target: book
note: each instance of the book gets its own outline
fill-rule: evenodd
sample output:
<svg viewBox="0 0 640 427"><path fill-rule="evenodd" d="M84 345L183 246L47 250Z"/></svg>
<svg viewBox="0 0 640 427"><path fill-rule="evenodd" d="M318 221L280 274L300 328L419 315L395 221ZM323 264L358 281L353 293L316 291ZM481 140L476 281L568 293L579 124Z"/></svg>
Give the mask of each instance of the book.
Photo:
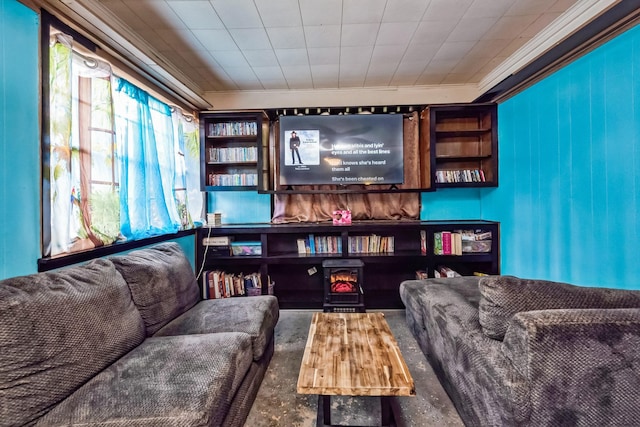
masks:
<svg viewBox="0 0 640 427"><path fill-rule="evenodd" d="M445 278L460 277L461 275L457 272L449 267L444 265L440 265L435 268L434 273L434 277L439 278Z"/></svg>
<svg viewBox="0 0 640 427"><path fill-rule="evenodd" d="M309 244L309 252L310 254L314 254L316 253L315 242L315 238L314 234L309 234L308 240Z"/></svg>
<svg viewBox="0 0 640 427"><path fill-rule="evenodd" d="M442 249L442 233L440 232L435 232L434 235L434 247L433 251L434 255L441 255L443 254Z"/></svg>
<svg viewBox="0 0 640 427"><path fill-rule="evenodd" d="M307 253L306 242L305 244L305 239L297 239L297 246L298 254L303 254L303 255Z"/></svg>
<svg viewBox="0 0 640 427"><path fill-rule="evenodd" d="M462 255L463 252L462 247L462 236L460 233L452 232L451 235L451 251L452 255Z"/></svg>
<svg viewBox="0 0 640 427"><path fill-rule="evenodd" d="M452 240L451 232L449 231L443 231L441 232L442 244L442 254L444 255L448 255L452 254Z"/></svg>
<svg viewBox="0 0 640 427"><path fill-rule="evenodd" d="M418 280L427 279L428 277L427 271L425 270L417 270L416 273L416 279Z"/></svg>
<svg viewBox="0 0 640 427"><path fill-rule="evenodd" d="M425 255L427 252L426 233L426 231L424 230L420 230L420 239L421 254Z"/></svg>
<svg viewBox="0 0 640 427"><path fill-rule="evenodd" d="M202 242L203 246L229 246L233 240L232 237L228 236L212 236L210 237L206 237L202 239Z"/></svg>
<svg viewBox="0 0 640 427"><path fill-rule="evenodd" d="M208 276L208 272L204 272L204 274L202 274L201 283L202 299L209 299L209 289Z"/></svg>
<svg viewBox="0 0 640 427"><path fill-rule="evenodd" d="M207 246L207 254L215 257L224 256L230 256L231 254L231 246Z"/></svg>

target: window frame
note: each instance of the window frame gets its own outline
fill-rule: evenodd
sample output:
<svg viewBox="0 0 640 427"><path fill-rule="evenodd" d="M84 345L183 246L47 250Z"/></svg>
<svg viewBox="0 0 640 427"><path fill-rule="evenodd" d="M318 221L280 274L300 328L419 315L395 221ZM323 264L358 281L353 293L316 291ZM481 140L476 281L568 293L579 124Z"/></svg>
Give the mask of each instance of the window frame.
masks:
<svg viewBox="0 0 640 427"><path fill-rule="evenodd" d="M51 242L51 184L49 179L50 175L50 107L49 96L51 88L49 82L49 44L51 28L55 28L72 36L75 42L80 43L84 48L96 53L98 46L86 37L45 10L41 9L40 43L41 69L41 116L40 121L41 143L41 179L41 254L45 252L45 242ZM47 271L134 249L169 240L195 235L198 228L194 228L169 234L164 234L136 240L130 240L93 248L85 251L62 254L50 257L42 257L37 260L37 272Z"/></svg>

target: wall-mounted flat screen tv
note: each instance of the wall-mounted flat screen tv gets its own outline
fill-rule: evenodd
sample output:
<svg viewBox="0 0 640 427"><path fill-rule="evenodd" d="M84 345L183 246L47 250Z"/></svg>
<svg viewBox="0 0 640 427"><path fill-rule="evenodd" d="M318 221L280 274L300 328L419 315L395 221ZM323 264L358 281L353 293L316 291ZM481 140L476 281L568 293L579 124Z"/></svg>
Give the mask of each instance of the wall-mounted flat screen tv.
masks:
<svg viewBox="0 0 640 427"><path fill-rule="evenodd" d="M319 185L330 184L341 185L364 184L400 184L404 182L403 169L403 116L399 114L360 114L352 115L280 116L279 184L288 186L297 185Z"/></svg>

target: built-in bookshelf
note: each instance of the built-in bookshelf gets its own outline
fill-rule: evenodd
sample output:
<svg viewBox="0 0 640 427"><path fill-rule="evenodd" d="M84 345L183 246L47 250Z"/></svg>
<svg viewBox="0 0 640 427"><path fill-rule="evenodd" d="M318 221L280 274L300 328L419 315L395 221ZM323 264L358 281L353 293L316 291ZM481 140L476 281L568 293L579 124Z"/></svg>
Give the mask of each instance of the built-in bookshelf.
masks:
<svg viewBox="0 0 640 427"><path fill-rule="evenodd" d="M423 164L430 158L430 184L436 188L451 187L489 187L498 185L497 120L497 105L493 103L483 103L479 104L461 104L433 105L426 108L421 115L421 151Z"/></svg>
<svg viewBox="0 0 640 427"><path fill-rule="evenodd" d="M441 266L447 266L462 275L499 274L499 224L491 221L360 221L348 226L337 226L330 223L319 223L231 225L201 228L197 233L197 261L199 267L206 271L222 270L228 273L243 274L254 271L261 275L262 293L267 294L270 290L278 297L281 308L298 308L321 309L323 305L323 261L333 259L358 259L364 263L364 277L362 283L368 308L402 308L402 303L399 296L399 285L403 280L414 279L419 270L429 277L434 277ZM459 255L436 251L435 246L438 233L465 234L465 242ZM230 247L235 243L243 247L243 251L235 251ZM203 243L218 243L218 248ZM226 242L230 246L221 248ZM483 240L475 240L477 235Z"/></svg>
<svg viewBox="0 0 640 427"><path fill-rule="evenodd" d="M263 136L263 112L257 112L217 113L205 112L200 114L201 162L201 184L203 191L244 190L257 190L258 186Z"/></svg>

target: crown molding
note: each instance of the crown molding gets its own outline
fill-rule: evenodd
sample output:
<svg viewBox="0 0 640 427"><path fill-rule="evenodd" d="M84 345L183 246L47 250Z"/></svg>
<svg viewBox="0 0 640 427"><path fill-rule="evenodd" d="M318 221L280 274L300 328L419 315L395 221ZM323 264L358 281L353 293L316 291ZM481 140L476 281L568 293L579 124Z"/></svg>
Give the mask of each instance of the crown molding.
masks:
<svg viewBox="0 0 640 427"><path fill-rule="evenodd" d="M202 91L200 87L160 54L147 42L135 34L117 17L96 0L27 0L31 3L38 3L40 7L45 8L64 22L73 27L81 26L84 30L90 32L86 36L94 39L101 49L121 62L146 77L166 91L182 100L193 109L200 110L211 108L210 104L201 96Z"/></svg>
<svg viewBox="0 0 640 427"><path fill-rule="evenodd" d="M476 84L436 85L381 87L343 88L307 90L282 90L224 91L206 92L202 95L218 110L268 109L279 108L296 108L302 106L314 108L331 107L347 107L357 105L369 106L386 105L419 105L449 103L471 102L480 95Z"/></svg>
<svg viewBox="0 0 640 427"><path fill-rule="evenodd" d="M565 39L605 12L623 0L581 0L576 3L504 61L482 79L478 85L479 92L484 93L490 90L506 78L517 73L543 54L559 44Z"/></svg>

